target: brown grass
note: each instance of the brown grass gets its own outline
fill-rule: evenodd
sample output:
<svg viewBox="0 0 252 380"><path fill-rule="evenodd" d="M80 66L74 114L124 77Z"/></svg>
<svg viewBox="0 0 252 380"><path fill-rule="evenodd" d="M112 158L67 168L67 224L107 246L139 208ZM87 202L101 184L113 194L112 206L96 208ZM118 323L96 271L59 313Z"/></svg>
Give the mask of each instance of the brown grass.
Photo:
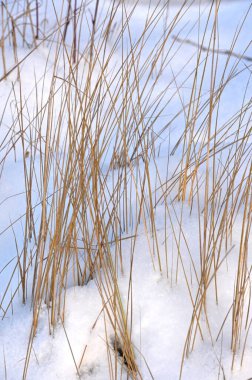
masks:
<svg viewBox="0 0 252 380"><path fill-rule="evenodd" d="M190 6L187 2L178 7L175 16L170 20L165 2L149 9L144 27L134 40L130 24L138 3L127 8L124 2L112 1L106 14L101 18L101 2L96 0L90 17L84 1L77 7L77 1L55 10L56 25L53 30L43 31L37 0L34 9L24 0L23 10L17 14L14 1L11 9L1 2L1 45L3 72L0 82L7 80L14 71L18 77L10 92L14 103L13 124L1 142L1 174L5 163L17 146L21 146L22 154L26 210L23 216L23 233L22 244L15 235L15 226L20 219L13 221L2 233L12 229L16 247L16 264L0 303L0 307L4 317L11 310L13 299L20 289L23 304L31 294L33 311L33 320L24 368L23 379L27 376L33 341L37 330L41 307L45 302L49 313L48 330L52 333L58 321L62 323L73 359L77 375L85 356L85 348L79 365L73 354L64 324L66 293L69 285L85 286L89 281L94 280L102 301L105 327L113 330L113 345L108 332L106 339L111 380L119 377L122 365L132 379L141 379L142 375L136 358L140 351L132 341L132 280L130 276L127 303L123 303L118 280L124 269L125 258L121 247L127 233L132 242L131 263L133 267L136 241L140 224L144 226L154 269L178 282L180 271L185 281L193 310L186 339L181 367L181 378L184 360L193 349L198 335L204 340L206 333L214 345L215 338L212 333L207 302L210 286L214 283L214 293L218 304L218 271L233 251L232 234L237 215L242 215L242 225L232 307L232 334L231 348L234 358L242 344L243 352L251 324L250 308L246 306L250 299L250 269L248 265L248 243L251 230L252 213L251 178L251 147L248 143L251 135L250 113L251 103L244 98L241 108L223 124L219 123L219 109L225 89L236 77L247 69L239 66L246 52L235 53L236 44L250 10L249 8L227 51L220 76L219 19L220 1L213 1L208 10L203 36L194 45L195 67L181 84L178 79L192 58L186 63L180 73L173 73L166 87L158 90L162 76L188 39L179 37L177 31ZM35 108L33 115L29 113L27 104L29 100L24 98L21 67L41 45L51 45L43 77L35 80L33 92ZM170 135L170 127L184 116L183 132L172 150L170 142L166 169L158 168L159 142ZM185 202L198 216L199 262L186 237L183 222ZM161 129L156 127L163 113L175 97L179 99L182 108ZM161 246L157 232L155 212L159 204L164 206L165 250ZM163 31L152 51L147 51L150 38L161 23L165 24ZM48 96L44 87L50 58L52 62L50 90ZM176 169L171 173L169 168L170 156L180 151L180 155ZM183 101L182 88L188 81L191 85L188 103ZM30 49L24 58L18 59L18 47L21 43ZM9 297L10 286L17 272L20 281L13 294ZM13 47L13 62L9 64L6 54L6 45ZM85 29L85 47L81 38L81 29ZM189 268L185 260L183 245L189 258ZM176 212L175 206L179 201L181 205L180 214ZM171 243L176 253L176 261L172 255ZM114 27L119 14L120 27ZM197 291L192 284L192 277L196 283ZM115 54L120 63L114 64ZM172 234L167 236L168 224ZM241 331L245 326L245 338ZM203 94L207 86L208 95ZM175 88L171 96L169 90Z"/></svg>

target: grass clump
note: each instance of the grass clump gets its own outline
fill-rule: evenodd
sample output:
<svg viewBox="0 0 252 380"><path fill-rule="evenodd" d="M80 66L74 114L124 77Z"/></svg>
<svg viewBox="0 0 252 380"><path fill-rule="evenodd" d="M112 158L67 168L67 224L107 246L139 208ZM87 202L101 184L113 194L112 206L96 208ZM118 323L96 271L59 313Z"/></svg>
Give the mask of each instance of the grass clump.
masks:
<svg viewBox="0 0 252 380"><path fill-rule="evenodd" d="M21 154L25 205L22 242L16 237L15 226L19 220L13 221L2 233L12 229L17 252L10 278L0 302L3 318L10 310L15 296L20 290L23 302L32 301L33 319L23 374L23 379L27 377L33 341L37 331L41 309L45 303L48 309L48 329L52 335L58 322L65 323L66 290L72 285L85 286L94 281L100 294L105 324L110 379L118 378L121 364L133 379L143 378L137 361L139 351L132 342L133 306L132 275L136 241L140 226L144 228L153 268L168 278L171 272L177 283L181 276L186 285L192 309L181 365L181 378L184 360L193 349L198 335L203 339L206 334L214 343L207 302L209 292L213 289L217 304L219 300L218 273L233 250L232 236L236 218L242 214L242 225L232 308L231 347L234 359L240 345L245 321L244 349L251 322L249 307L244 321L245 308L251 298L247 298L251 270L248 263L248 244L251 227L251 128L250 121L251 103L245 91L241 108L221 124L222 100L228 87L239 75L247 74L249 57L245 51L236 53L235 48L250 11L250 7L235 34L230 47L223 53L219 46L219 16L221 1L213 1L207 8L199 6L198 31L198 43L193 42L183 35L184 23L193 3L186 1L169 14L169 2L160 1L145 8L147 18L136 33L133 24L139 3L128 5L123 1L102 2L97 1L63 2L61 9L52 1L56 25L51 29L46 28L47 2L43 21L37 0L32 8L29 2L13 2L12 7L1 4L2 29L1 46L3 66L0 82L8 81L13 73L17 74L10 93L13 103L12 125L1 139L1 174L11 155ZM24 97L22 68L43 46L49 52L42 76L34 79L35 85L28 98ZM197 214L199 249L197 254L191 251L184 229L184 211L186 204ZM131 240L130 271L127 299L124 303L119 284L120 277L125 271L125 258L122 246L123 239ZM192 45L195 50L179 71L169 70L173 62L187 45ZM156 213L161 204L164 210L165 244L163 248L158 236ZM164 115L174 103L174 99L179 100L179 109L169 118L161 121ZM160 168L158 162L165 145L168 151L166 168ZM173 127L179 123L183 126L176 141L170 142ZM174 242L176 259L170 268L170 240ZM11 65L6 59L6 44L14 50ZM26 45L28 51L21 59L17 51L20 44ZM177 164L171 172L169 165L173 155L177 156ZM18 276L18 284L14 292L10 294L11 283ZM187 84L189 89L186 102L182 93ZM80 368L72 354L78 376ZM170 76L164 85L163 78L169 72ZM8 97L2 116L8 107ZM167 236L168 226L172 234ZM114 337L110 342L111 329ZM180 212L175 212L179 203Z"/></svg>

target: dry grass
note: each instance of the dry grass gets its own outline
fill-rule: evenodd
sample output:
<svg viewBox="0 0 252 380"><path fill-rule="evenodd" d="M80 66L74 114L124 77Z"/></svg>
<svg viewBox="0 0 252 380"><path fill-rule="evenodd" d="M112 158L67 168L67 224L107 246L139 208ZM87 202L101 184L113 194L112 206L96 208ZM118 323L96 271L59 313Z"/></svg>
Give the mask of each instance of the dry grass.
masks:
<svg viewBox="0 0 252 380"><path fill-rule="evenodd" d="M220 1L211 2L203 36L195 45L196 65L181 86L177 83L180 73L174 73L166 87L159 91L159 84L165 71L179 52L186 39L180 39L177 31L190 6L187 1L177 9L176 14L171 20L165 11L167 6L165 2L149 9L144 28L133 39L131 21L138 3L129 8L122 2L112 1L106 12L100 12L103 3L97 0L93 4L91 16L87 12L87 2L62 4L62 10L55 9L56 26L49 31L45 26L46 15L40 15L38 1L33 8L28 1L12 3L11 7L1 2L1 47L3 70L0 82L6 81L14 72L17 78L10 95L13 100L13 123L1 141L1 174L7 161L20 145L22 153L26 213L23 217L23 236L21 244L15 234L16 219L5 229L12 229L17 251L14 269L0 303L3 318L11 309L14 296L21 290L23 304L31 295L33 311L33 321L22 378L27 376L33 340L37 329L41 306L46 303L49 313L48 329L52 334L58 320L64 325L65 292L70 285L84 286L94 279L102 301L105 325L113 332L113 344L109 332L106 338L111 379L119 378L122 365L132 379L142 379L131 337L132 323L132 291L130 278L127 303L123 304L118 281L125 268L121 242L127 233L132 241L131 262L133 266L136 241L140 224L144 226L154 269L168 277L171 272L178 282L180 270L185 280L193 310L185 345L181 368L181 377L184 360L193 349L198 334L203 339L207 331L214 343L208 316L207 297L213 283L218 304L218 271L232 251L233 227L238 214L242 214L242 226L232 309L232 337L231 348L234 358L241 345L244 350L251 322L250 305L250 279L251 269L248 264L248 241L252 222L251 168L251 101L244 100L239 111L223 124L219 122L219 110L226 87L243 71L250 70L247 66L238 66L247 51L236 53L235 47L250 8L225 55L225 62L220 71L220 55L218 30ZM33 91L35 110L31 115L28 109L28 99L24 98L21 66L43 45L51 46L43 77L36 79ZM199 266L184 233L183 220L183 207L186 202L198 214ZM167 166L164 171L158 167L159 142L168 138L172 124L184 116L183 132L174 147L169 147ZM172 236L166 236L164 251L158 238L155 215L156 207L161 204L165 210L164 226L171 228ZM158 122L174 97L180 98L181 107L178 113L161 128L157 128ZM174 173L169 172L169 158L178 151L182 153ZM164 26L155 46L147 51L152 35L162 22ZM49 61L53 62L49 95L44 87ZM192 84L188 104L183 101L182 88L189 80ZM10 297L9 288L17 272L19 277L19 285ZM30 49L22 60L18 56L18 47L21 43ZM171 268L170 241L174 242L177 257ZM12 63L7 61L6 46L13 49ZM186 245L191 271L185 262L182 250ZM85 353L79 365L71 351L77 375ZM196 282L198 291L193 290L191 276ZM175 206L180 201L181 211L178 215ZM81 29L85 29L85 42L82 38ZM71 345L64 327L70 350ZM175 88L171 96L169 88ZM208 88L207 97L203 92ZM121 24L117 26L118 16Z"/></svg>

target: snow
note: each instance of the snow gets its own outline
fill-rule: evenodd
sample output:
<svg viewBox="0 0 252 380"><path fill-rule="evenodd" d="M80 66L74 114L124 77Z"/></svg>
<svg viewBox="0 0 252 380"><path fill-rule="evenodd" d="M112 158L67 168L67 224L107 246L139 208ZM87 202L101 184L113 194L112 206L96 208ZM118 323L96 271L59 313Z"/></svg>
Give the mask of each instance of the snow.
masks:
<svg viewBox="0 0 252 380"><path fill-rule="evenodd" d="M132 291L132 339L134 343L137 362L144 379L167 380L179 379L183 351L193 309L181 264L178 257L171 224L164 225L164 205L159 203L155 211L155 219L162 263L165 267L165 241L168 235L168 273L159 273L157 255L153 258L150 247L154 246L154 239L150 232L146 233L143 222L139 226L135 249L132 274L130 268L132 244L130 239L122 241L124 273L119 275L119 286L124 306L127 305L128 292ZM83 356L79 371L79 378L94 380L110 380L109 352L113 362L115 355L112 348L107 346L106 336L113 337L96 282L92 280L82 287L72 287L69 279L69 287L66 291L64 329L60 320L55 330L49 331L47 306L43 306L40 315L38 329L33 344L27 376L27 380L70 380L78 378L75 361L79 365ZM249 379L252 375L251 357L252 353L252 334L249 333L242 367L240 364L242 348L235 359L235 366L231 371L232 353L230 348L232 316L230 312L221 334L216 340L223 322L232 305L241 231L241 215L237 216L233 232L232 251L218 271L218 305L216 305L214 287L212 282L207 300L210 335L203 314L202 321L204 341L197 335L193 351L184 362L182 379L209 380L219 379L238 380ZM26 211L26 202L23 194L24 188L22 148L19 140L15 148L15 157L12 152L5 161L1 178L0 195L0 297L1 300L15 265L16 252L15 235L20 244L23 234L23 216ZM31 294L26 305L22 305L22 297L19 289L6 316L0 322L0 379L17 380L22 378L32 319ZM24 113L29 124L35 111L34 91L35 77L38 84L38 94L41 104L49 95L55 51L53 46L41 46L22 64L21 71L23 98L28 104ZM194 263L199 267L200 263L199 248L198 213L185 203L182 212L184 238L181 239L181 254L188 273L193 272L187 244L193 254ZM245 70L227 86L221 101L219 122L222 126L241 107L245 90L250 74L245 68L244 62L240 62L236 70ZM226 49L230 47L236 29L248 9L250 1L222 3L219 15L220 48ZM0 82L0 115L3 115L0 131L0 144L12 122L11 109L15 109L13 86L18 91L15 71L4 81ZM183 45L163 74L161 83L155 89L156 93L166 86L172 75L176 75L196 49L189 45ZM251 41L251 30L252 15L250 11L234 50L241 54ZM147 5L140 3L131 22L133 38L137 38L140 26L144 23L147 12ZM177 30L184 26L183 36L187 35L200 13L196 4L183 18ZM157 131L181 108L180 98L175 97L167 106ZM171 147L175 145L183 130L183 115L175 121L170 131ZM159 168L166 167L168 156L168 136L160 146L160 155L157 161ZM181 218L181 203L177 202L171 216L176 233L181 233L177 218ZM19 278L16 272L1 307L5 309L16 287ZM185 67L178 79L180 85L195 68L196 56ZM147 44L142 60L159 38L163 25L160 24ZM169 173L173 174L181 154L181 146L170 158ZM189 91L193 78L181 90L184 101L188 100ZM193 273L190 280L194 298L197 291L196 277ZM227 57L221 56L219 64L218 82ZM205 78L203 86L204 99L208 98L209 84ZM28 53L30 49L18 47L19 60ZM128 374L122 364L118 376L125 380ZM198 32L197 27L189 34L192 40L197 41ZM155 181L155 165L150 163L153 188ZM251 86L249 82L245 101L250 101ZM177 11L177 5L169 8L170 17ZM40 199L34 189L33 197L35 205ZM8 146L1 151L0 162L8 150ZM203 26L208 13L204 10L201 22ZM12 53L9 49L6 54L9 63L12 59ZM169 95L173 96L178 88L170 88ZM6 112L4 108L9 93L11 93ZM109 2L104 2L103 13L109 6ZM132 287L129 291L129 279L132 275ZM58 69L58 74L65 69L62 64ZM252 55L251 45L245 53ZM250 235L249 252L252 248L252 240ZM53 9L49 6L49 11L54 19ZM115 65L120 53L115 53ZM175 271L178 259L178 279ZM202 8L208 9L209 5L201 4ZM32 274L27 283L32 284ZM180 44L174 44L174 52ZM12 263L5 268L6 264L13 259ZM45 79L41 80L46 69ZM37 216L41 215L38 206ZM13 140L17 137L13 131ZM167 175L161 171L164 179ZM60 7L60 1L55 5Z"/></svg>

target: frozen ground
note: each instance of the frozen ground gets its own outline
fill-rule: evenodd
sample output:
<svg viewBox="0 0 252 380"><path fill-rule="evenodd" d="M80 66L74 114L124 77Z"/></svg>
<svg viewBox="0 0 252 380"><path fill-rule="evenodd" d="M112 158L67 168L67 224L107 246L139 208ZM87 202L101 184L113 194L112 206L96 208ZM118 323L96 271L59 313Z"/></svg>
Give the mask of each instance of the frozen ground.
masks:
<svg viewBox="0 0 252 380"><path fill-rule="evenodd" d="M176 265L177 259L174 240L169 242L169 272L161 274L154 269L143 224L138 231L132 274L133 320L132 339L136 347L136 357L144 379L167 380L175 380L179 378L182 354L192 312L192 305L181 266L177 280L172 269ZM93 280L83 287L70 287L66 294L65 330L59 322L53 336L48 333L48 313L46 308L42 309L37 333L33 344L27 380L71 380L77 378L74 360L79 364L84 353L80 371L81 378L93 380L109 380L109 369L105 336L110 334L109 326L102 312L102 304L96 284ZM231 315L228 316L222 333L216 341L221 326L233 302L234 283L239 247L241 224L238 216L233 231L233 242L234 248L226 263L220 268L218 277L219 287L219 306L216 305L214 291L208 293L207 305L212 338L206 327L204 333L204 342L197 337L194 350L185 361L183 371L183 379L192 380L213 380L217 379L236 380L245 380L252 377L252 334L248 335L243 363L240 367L241 349L235 361L234 368L231 372L232 353L230 349L231 331ZM25 212L25 200L23 196L22 153L21 145L17 144L15 154L11 154L5 162L0 184L0 298L4 297L4 290L12 272L12 264L5 268L6 263L16 257L16 248L13 229L7 227L14 222L14 230L18 240L22 237L22 216ZM0 379L21 380L32 319L31 303L22 304L21 296L17 293L10 311L0 323ZM222 49L229 49L238 24L249 8L250 1L224 3L219 13L219 44ZM24 98L32 116L34 96L33 90L35 75L37 81L43 76L49 48L42 45L22 66L21 74ZM245 71L231 83L222 99L219 120L224 122L240 108L250 72ZM183 207L183 233L194 257L195 263L199 262L198 214L190 211L187 205ZM185 44L170 64L172 69L164 73L161 88L166 85L172 72L177 73L185 62L185 57L191 57L195 47ZM130 258L131 246L129 240L124 240L123 245L124 264L125 270L119 281L120 290L126 305L130 270ZM165 253L165 237L171 235L171 227L165 233L163 204L157 207L155 215L161 250L160 254L164 261ZM252 14L251 10L234 50L240 53L251 43ZM16 78L16 73L12 73L8 80L0 82L0 113ZM144 5L139 6L132 22L132 36L135 37L147 11ZM183 21L185 26L185 37L198 16L198 7L191 8ZM49 59L44 90L44 97L50 88L50 81L52 73L53 54ZM0 135L1 143L4 132L12 122L10 112L6 112L1 123ZM179 99L174 99L164 117L167 121L181 106ZM180 121L171 128L171 147L175 144L181 133ZM166 164L168 145L163 143L157 163L161 167ZM184 77L190 73L196 63L192 60L185 69L179 79L181 84ZM170 173L176 167L179 151L170 158ZM186 246L182 244L182 255L189 268L190 262ZM180 215L181 204L177 204L172 217L175 221L175 214ZM191 40L197 41L197 29L190 33ZM28 52L20 48L18 52L20 58ZM197 290L196 282L192 281L192 289L195 294ZM246 95L248 101L251 96L251 84ZM7 294L11 294L15 287L12 283ZM127 372L122 368L122 378L127 378ZM251 46L247 49L246 54L252 56ZM248 251L252 251L252 242L250 237ZM186 87L182 95L186 99L188 95ZM244 62L240 62L238 69L244 69ZM219 66L223 65L225 61L221 56ZM150 44L155 42L155 33ZM2 306L7 306L7 297ZM169 12L175 12L174 8L170 8ZM177 89L170 89L171 93ZM175 228L179 229L175 222Z"/></svg>

